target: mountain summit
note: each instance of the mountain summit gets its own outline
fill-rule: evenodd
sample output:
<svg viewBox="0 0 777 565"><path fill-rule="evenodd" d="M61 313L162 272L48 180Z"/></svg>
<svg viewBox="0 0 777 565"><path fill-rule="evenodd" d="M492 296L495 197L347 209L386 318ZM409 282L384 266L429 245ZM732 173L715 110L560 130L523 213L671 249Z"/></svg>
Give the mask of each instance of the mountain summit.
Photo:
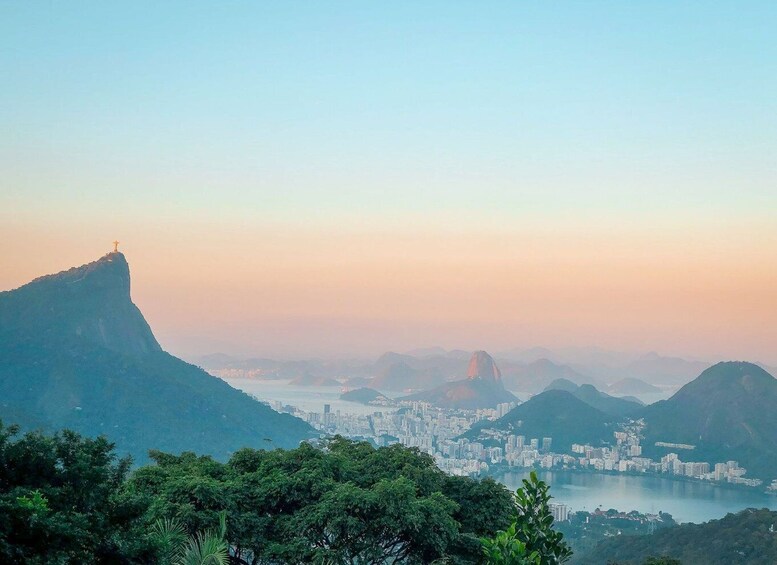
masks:
<svg viewBox="0 0 777 565"><path fill-rule="evenodd" d="M472 354L467 371L467 379L480 379L488 381L497 382L501 381L501 373L494 360L486 351L476 351Z"/></svg>
<svg viewBox="0 0 777 565"><path fill-rule="evenodd" d="M417 393L403 398L405 400L413 400L424 401L443 408L475 410L481 408L494 408L501 403L519 402L517 398L511 393L505 389L501 379L501 372L491 356L484 351L477 351L472 354L467 373L467 379L445 383L431 390Z"/></svg>
<svg viewBox="0 0 777 565"><path fill-rule="evenodd" d="M117 450L143 461L149 448L175 452L191 450L224 458L240 447L291 447L312 434L312 429L300 420L277 412L200 369L164 352L139 309L131 302L129 266L123 254L115 251L94 262L53 275L41 277L17 289L0 293L0 417L8 424L17 422L26 428L39 427L53 430L66 427L87 435L103 434L117 444Z"/></svg>
<svg viewBox="0 0 777 565"><path fill-rule="evenodd" d="M141 313L131 300L129 267L123 253L112 252L91 263L56 274L41 277L13 291L0 293L0 326L3 335L34 339L42 338L53 343L78 342L106 348L116 352L132 355L140 355L163 351Z"/></svg>
<svg viewBox="0 0 777 565"><path fill-rule="evenodd" d="M641 415L645 418L646 451L656 458L666 451L654 446L656 441L688 444L696 446L690 456L695 460L711 462L737 460L748 470L748 475L764 479L777 479L777 379L757 365L745 362L721 362L707 369L693 381L683 387L669 399L645 407Z"/></svg>

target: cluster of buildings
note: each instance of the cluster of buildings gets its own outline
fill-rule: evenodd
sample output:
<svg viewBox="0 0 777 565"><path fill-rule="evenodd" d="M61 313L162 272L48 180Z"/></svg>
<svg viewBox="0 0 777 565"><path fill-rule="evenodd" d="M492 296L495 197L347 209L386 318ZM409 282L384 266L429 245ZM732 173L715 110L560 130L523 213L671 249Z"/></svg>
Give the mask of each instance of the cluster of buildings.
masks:
<svg viewBox="0 0 777 565"><path fill-rule="evenodd" d="M475 441L459 437L481 420L495 420L503 416L515 406L511 403L504 403L496 408L471 411L440 409L423 401L406 402L368 414L358 414L334 412L326 404L322 413L302 411L293 407L271 403L276 410L292 412L323 433L369 440L380 446L396 443L416 448L433 456L439 468L453 475L476 475L500 468L520 467L559 468L629 473L653 473L750 486L761 486L762 480L745 478L746 470L735 461L719 462L712 465L707 462L683 461L677 453L671 452L656 461L643 455L640 440L644 423L639 421L630 423L614 433L614 442L611 446L595 447L587 444L555 445L551 436L534 438L483 427L480 436L486 439ZM661 447L691 452L695 446L663 443Z"/></svg>
<svg viewBox="0 0 777 565"><path fill-rule="evenodd" d="M736 461L718 462L713 466L706 462L682 461L677 453L668 453L658 461L639 456L642 450L631 448L624 457L617 449L603 448L594 448L588 445L572 445L573 452L581 454L576 463L578 467L601 471L648 473L666 474L703 480L725 482L742 485L756 487L761 485L763 481L757 479L745 478L746 469L739 466Z"/></svg>
<svg viewBox="0 0 777 565"><path fill-rule="evenodd" d="M332 411L330 405L324 405L324 412L306 412L292 406L285 406L278 402L271 402L270 406L277 411L288 412L306 421L322 433L369 440L380 446L398 443L408 447L414 447L433 456L440 468L453 475L472 475L489 471L489 464L504 462L506 450L500 447L488 447L481 443L458 438L480 420L494 420L503 416L514 407L515 403L502 403L494 409L483 409L475 411L456 411L437 408L425 402L408 401L368 414L344 413L340 410ZM525 445L526 448L534 447L534 453L527 453L521 464L536 461L538 457L538 443ZM519 452L525 447L521 444L507 449L507 454L512 458L516 448Z"/></svg>
<svg viewBox="0 0 777 565"><path fill-rule="evenodd" d="M666 474L687 477L701 480L716 481L755 487L761 485L762 481L758 479L745 478L746 470L735 461L719 462L712 465L707 462L683 461L677 453L671 452L664 456L658 462L642 456L642 447L640 443L640 433L645 424L641 420L625 426L623 431L614 432L615 444L612 448L595 448L589 445L572 444L572 452L578 455L578 467L601 471L609 471ZM692 451L696 446L663 442L656 442L655 446L671 449Z"/></svg>

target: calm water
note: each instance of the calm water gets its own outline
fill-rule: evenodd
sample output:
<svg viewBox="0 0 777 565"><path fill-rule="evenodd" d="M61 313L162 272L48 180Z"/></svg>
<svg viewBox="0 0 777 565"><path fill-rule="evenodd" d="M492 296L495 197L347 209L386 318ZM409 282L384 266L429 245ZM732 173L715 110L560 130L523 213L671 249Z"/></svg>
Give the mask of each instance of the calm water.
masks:
<svg viewBox="0 0 777 565"><path fill-rule="evenodd" d="M363 405L358 403L339 400L342 391L342 387L305 387L288 385L289 380L269 380L265 381L249 379L224 379L232 386L253 395L262 400L269 401L278 401L286 405L292 405L305 411L322 413L324 409L324 404L330 404L332 412L339 410L343 413L356 414L371 414L375 412L392 412L397 409Z"/></svg>
<svg viewBox="0 0 777 565"><path fill-rule="evenodd" d="M546 471L538 473L539 477L552 486L550 492L555 501L567 504L574 510L594 511L598 506L604 510L613 508L624 511L636 510L645 513L669 512L679 522L702 522L723 517L730 512L736 512L749 507L777 509L777 496L741 489L726 489L703 483L677 481L651 476L635 476ZM512 489L518 489L522 479L528 477L529 472L511 472L495 477Z"/></svg>

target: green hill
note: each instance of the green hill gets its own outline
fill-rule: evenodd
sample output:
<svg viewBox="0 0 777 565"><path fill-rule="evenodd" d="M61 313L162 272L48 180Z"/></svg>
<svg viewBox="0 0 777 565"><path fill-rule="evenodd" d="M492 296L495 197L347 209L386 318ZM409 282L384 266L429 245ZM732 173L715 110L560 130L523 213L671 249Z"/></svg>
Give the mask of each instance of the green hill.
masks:
<svg viewBox="0 0 777 565"><path fill-rule="evenodd" d="M515 408L496 421L480 421L462 436L471 440L484 439L489 435L483 431L489 429L521 435L531 438L552 437L554 450L568 452L573 443L588 443L595 446L611 442L615 429L612 417L582 401L569 392L560 390L549 390L533 397Z"/></svg>
<svg viewBox="0 0 777 565"><path fill-rule="evenodd" d="M610 563L621 565L635 565L644 563L647 558L653 556L667 556L677 559L684 565L729 565L736 564L759 565L772 565L777 562L777 535L774 531L774 525L777 521L777 511L748 509L735 514L729 514L722 519L700 524L686 524L660 530L654 534L630 536L626 535L617 536L599 543L592 551L583 556L576 556L573 565L599 565Z"/></svg>
<svg viewBox="0 0 777 565"><path fill-rule="evenodd" d="M17 422L27 428L69 428L89 436L103 434L116 443L119 453L128 453L143 462L150 447L173 452L195 450L223 458L241 447L292 447L313 434L311 428L299 419L282 415L209 374L164 352L137 307L131 302L129 268L122 253L112 253L95 262L55 275L42 277L18 289L0 293L0 418L9 423Z"/></svg>
<svg viewBox="0 0 777 565"><path fill-rule="evenodd" d="M656 441L691 444L697 446L687 457L692 460L713 462L735 460L748 470L748 475L764 479L777 478L777 380L756 364L742 362L722 362L706 370L696 379L683 387L669 399L646 407L640 414L646 421L644 448L648 456L659 457L668 450L654 446Z"/></svg>
<svg viewBox="0 0 777 565"><path fill-rule="evenodd" d="M351 390L340 395L340 399L342 400L367 404L378 401L383 402L392 402L385 395L374 389L366 387Z"/></svg>

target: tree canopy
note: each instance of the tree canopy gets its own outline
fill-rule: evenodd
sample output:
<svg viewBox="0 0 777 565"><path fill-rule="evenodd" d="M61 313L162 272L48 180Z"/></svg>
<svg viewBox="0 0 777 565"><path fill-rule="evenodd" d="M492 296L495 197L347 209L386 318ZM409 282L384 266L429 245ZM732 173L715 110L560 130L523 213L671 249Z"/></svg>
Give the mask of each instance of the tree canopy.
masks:
<svg viewBox="0 0 777 565"><path fill-rule="evenodd" d="M454 561L476 561L480 551L478 538L508 526L513 512L512 495L501 485L490 479L479 480L445 475L428 455L398 445L377 449L368 444L336 438L316 448L307 443L294 450L261 451L243 448L224 464L188 453L177 457L152 451L153 465L139 469L128 482L127 489L152 500L148 514L152 519L175 515L190 531L211 527L220 511L228 515L227 537L236 562L249 564L270 563L422 563L445 557Z"/></svg>
<svg viewBox="0 0 777 565"><path fill-rule="evenodd" d="M49 437L38 433L30 433L21 438L17 437L18 430L15 426L5 427L0 422L0 562L38 564L120 562L129 556L142 560L151 558L152 552L140 529L146 509L144 502L128 494L123 488L130 469L130 460L115 458L112 445L103 438L87 439L67 430Z"/></svg>
<svg viewBox="0 0 777 565"><path fill-rule="evenodd" d="M307 442L292 450L241 449L226 462L188 452L177 455L151 451L152 464L132 470L130 460L116 458L112 444L103 438L89 439L67 430L49 437L36 432L20 436L16 428L0 426L0 562L26 564L199 562L196 556L212 555L207 562L222 562L225 558L234 565L324 563L328 564L455 563L488 562L480 542L510 528L517 518L522 536L537 527L531 551L545 551L556 542L541 503L548 490L540 481L532 481L531 505L493 480L450 476L439 470L429 455L397 445L380 448L338 437L313 445Z"/></svg>

